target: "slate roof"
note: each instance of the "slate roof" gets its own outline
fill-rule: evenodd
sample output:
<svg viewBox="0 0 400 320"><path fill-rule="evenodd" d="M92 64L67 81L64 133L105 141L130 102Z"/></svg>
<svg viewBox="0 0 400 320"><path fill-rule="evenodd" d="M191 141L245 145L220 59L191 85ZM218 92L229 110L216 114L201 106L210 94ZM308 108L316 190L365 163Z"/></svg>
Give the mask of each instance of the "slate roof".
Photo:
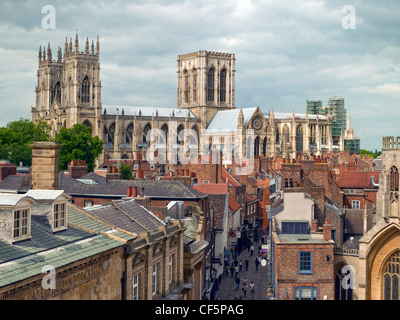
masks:
<svg viewBox="0 0 400 320"><path fill-rule="evenodd" d="M85 209L87 212L92 215L111 225L115 228L119 228L134 233L139 234L143 232L157 232L159 227L165 225L159 218L142 206L141 206L135 199L128 200L114 201L110 205L96 206Z"/></svg>
<svg viewBox="0 0 400 320"><path fill-rule="evenodd" d="M183 109L164 107L153 107L131 106L104 105L103 106L103 110L105 110L107 115L116 115L117 113L120 115L122 114L122 110L124 110L124 116L135 116L135 113L138 117L140 111L142 117L149 117L156 116L156 111L158 111L158 117L165 117L169 118L173 113L175 118L186 118L189 112L190 119L197 119L193 112L188 109Z"/></svg>
<svg viewBox="0 0 400 320"><path fill-rule="evenodd" d="M99 232L112 233L114 230L106 225L89 217L79 208L69 203L67 204L68 226L67 230L60 231L55 233L48 232L37 226L32 218L31 231L31 239L18 242L11 244L0 239L0 287L4 286L41 274L43 266L48 265L58 268L119 246L123 245L124 241L120 241L110 237ZM120 235L127 239L134 239L137 237L121 232Z"/></svg>
<svg viewBox="0 0 400 320"><path fill-rule="evenodd" d="M15 192L20 192L22 193L27 191L30 189L29 176L25 175L9 175L11 176L7 176L4 180L0 181L0 191Z"/></svg>
<svg viewBox="0 0 400 320"><path fill-rule="evenodd" d="M64 190L64 192L70 195L86 195L113 198L117 198L126 197L128 187L144 187L144 195L151 198L175 200L188 199L200 199L208 196L188 186L181 181L169 180L142 180L138 179L132 180L111 180L107 183L100 178L95 178L98 184L86 184L63 174L60 174L60 189ZM95 174L94 173L92 177L93 179Z"/></svg>

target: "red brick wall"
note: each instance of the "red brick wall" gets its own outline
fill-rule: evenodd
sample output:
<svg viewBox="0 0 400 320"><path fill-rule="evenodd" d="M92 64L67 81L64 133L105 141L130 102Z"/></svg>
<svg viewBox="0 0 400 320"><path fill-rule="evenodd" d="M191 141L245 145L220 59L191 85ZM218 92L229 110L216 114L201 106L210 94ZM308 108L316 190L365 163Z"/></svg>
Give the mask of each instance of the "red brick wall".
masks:
<svg viewBox="0 0 400 320"><path fill-rule="evenodd" d="M276 292L279 299L285 299L285 288L288 295L287 299L294 299L294 288L298 286L313 286L318 288L318 294L317 298L320 300L324 299L325 294L329 300L334 300L334 266L333 261L334 247L333 243L319 244L297 244L277 244L275 248L275 272L277 285ZM312 251L312 262L313 274L299 274L299 251ZM327 255L331 256L330 262L327 262ZM262 290L265 288L259 288Z"/></svg>
<svg viewBox="0 0 400 320"><path fill-rule="evenodd" d="M11 164L0 164L0 181L4 180L7 176L12 175L16 175L16 166Z"/></svg>

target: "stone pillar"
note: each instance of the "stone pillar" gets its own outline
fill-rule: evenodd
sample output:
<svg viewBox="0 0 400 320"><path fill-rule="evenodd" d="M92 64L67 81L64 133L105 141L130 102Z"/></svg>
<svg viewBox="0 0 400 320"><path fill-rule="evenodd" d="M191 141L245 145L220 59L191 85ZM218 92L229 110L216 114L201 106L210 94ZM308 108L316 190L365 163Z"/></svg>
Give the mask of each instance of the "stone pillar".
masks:
<svg viewBox="0 0 400 320"><path fill-rule="evenodd" d="M59 190L59 152L62 147L63 146L56 143L50 142L35 142L29 146L32 150L32 164L31 168L32 190Z"/></svg>

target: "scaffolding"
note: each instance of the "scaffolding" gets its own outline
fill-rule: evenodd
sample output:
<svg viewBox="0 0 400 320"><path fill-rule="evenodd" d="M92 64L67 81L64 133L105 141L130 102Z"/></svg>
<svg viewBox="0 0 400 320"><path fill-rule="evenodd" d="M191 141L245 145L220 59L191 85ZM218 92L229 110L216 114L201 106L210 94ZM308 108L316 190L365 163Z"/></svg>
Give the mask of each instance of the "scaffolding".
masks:
<svg viewBox="0 0 400 320"><path fill-rule="evenodd" d="M351 154L359 154L360 152L360 139L347 139L349 140L344 140L344 150L350 153Z"/></svg>
<svg viewBox="0 0 400 320"><path fill-rule="evenodd" d="M312 115L321 114L326 114L326 110L324 109L322 105L322 101L320 100L312 99L314 100L306 100L306 109L308 114L314 114Z"/></svg>
<svg viewBox="0 0 400 320"><path fill-rule="evenodd" d="M346 128L347 124L346 114L346 110L344 106L344 99L340 97L335 96L328 99L327 113L330 118L331 131L333 139L333 141L335 144L339 143L340 137Z"/></svg>

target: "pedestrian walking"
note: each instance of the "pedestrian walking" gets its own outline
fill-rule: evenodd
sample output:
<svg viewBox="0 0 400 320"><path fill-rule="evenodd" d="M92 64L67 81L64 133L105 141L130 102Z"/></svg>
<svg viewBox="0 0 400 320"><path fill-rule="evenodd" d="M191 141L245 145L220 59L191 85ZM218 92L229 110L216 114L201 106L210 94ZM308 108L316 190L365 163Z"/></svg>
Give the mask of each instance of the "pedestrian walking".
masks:
<svg viewBox="0 0 400 320"><path fill-rule="evenodd" d="M235 269L235 275L238 276L239 271L239 267L236 266Z"/></svg>
<svg viewBox="0 0 400 320"><path fill-rule="evenodd" d="M255 246L251 245L250 250L250 255L253 256L254 251L254 247Z"/></svg>
<svg viewBox="0 0 400 320"><path fill-rule="evenodd" d="M242 288L242 290L243 292L245 298L247 293L248 288L247 283L243 283Z"/></svg>
<svg viewBox="0 0 400 320"><path fill-rule="evenodd" d="M238 265L238 260L236 259L235 258L234 263L235 267L239 266Z"/></svg>
<svg viewBox="0 0 400 320"><path fill-rule="evenodd" d="M235 280L235 291L239 290L239 288L240 282L241 282L239 277L237 276Z"/></svg>
<svg viewBox="0 0 400 320"><path fill-rule="evenodd" d="M242 269L243 263L242 259L240 259L239 264L239 270L241 273Z"/></svg>
<svg viewBox="0 0 400 320"><path fill-rule="evenodd" d="M258 267L260 262L258 256L255 260L256 272L258 269Z"/></svg>
<svg viewBox="0 0 400 320"><path fill-rule="evenodd" d="M231 277L233 277L234 273L234 269L233 264L230 268L231 273Z"/></svg>
<svg viewBox="0 0 400 320"><path fill-rule="evenodd" d="M229 270L229 266L227 265L226 264L225 271L226 276L228 276Z"/></svg>
<svg viewBox="0 0 400 320"><path fill-rule="evenodd" d="M247 258L245 261L246 271L248 271L249 265L249 261Z"/></svg>
<svg viewBox="0 0 400 320"><path fill-rule="evenodd" d="M254 299L255 288L255 285L253 281L251 281L250 286L249 284L250 288L251 294Z"/></svg>

